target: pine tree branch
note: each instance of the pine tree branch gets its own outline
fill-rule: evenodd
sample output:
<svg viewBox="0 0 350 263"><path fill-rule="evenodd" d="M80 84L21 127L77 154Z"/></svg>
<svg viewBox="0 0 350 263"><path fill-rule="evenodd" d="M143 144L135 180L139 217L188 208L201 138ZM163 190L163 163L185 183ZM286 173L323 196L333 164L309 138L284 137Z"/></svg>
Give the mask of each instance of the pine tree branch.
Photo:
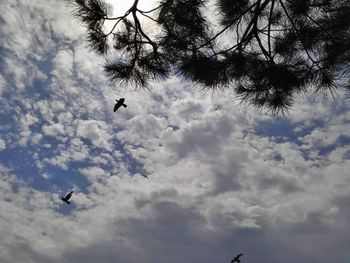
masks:
<svg viewBox="0 0 350 263"><path fill-rule="evenodd" d="M119 20L124 18L130 14L130 13L129 9L123 16L115 17L107 17L107 16L103 18L106 20Z"/></svg>
<svg viewBox="0 0 350 263"><path fill-rule="evenodd" d="M238 19L240 19L256 5L256 3L253 4L240 14L240 16L231 23L225 27L214 36L205 43L197 48L198 49L199 49L209 44L210 43L231 27L234 23L236 23Z"/></svg>
<svg viewBox="0 0 350 263"><path fill-rule="evenodd" d="M121 16L120 20L117 21L112 28L108 34L106 34L106 38L107 37L111 34L112 34L115 29L119 23L119 22L123 20L127 15L122 17Z"/></svg>
<svg viewBox="0 0 350 263"><path fill-rule="evenodd" d="M163 3L159 5L159 6L148 11L144 11L139 9L136 10L143 14L148 13L150 13L160 8L165 4Z"/></svg>
<svg viewBox="0 0 350 263"><path fill-rule="evenodd" d="M260 38L258 32L257 24L259 15L263 10L266 6L269 1L270 0L267 0L264 2L262 7L260 7L260 4L261 0L260 0L257 2L257 6L255 11L255 15L253 19L254 20L253 29L253 33L255 37L262 52L267 59L271 61L269 62L273 62L273 58L271 56L266 50L262 43Z"/></svg>
<svg viewBox="0 0 350 263"><path fill-rule="evenodd" d="M145 13L149 13L158 9L162 6L162 4L155 8L151 10L147 11L143 11L137 8L137 7L139 0L135 0L132 6L127 10L123 16L115 17L116 18L105 17L106 20L117 20L117 21L112 28L109 33L104 36L107 37L114 32L115 29L120 22L121 21L127 17L130 13L132 14L135 26L135 30L134 43L138 43L139 44L143 43L152 45L153 48L155 53L157 53L157 45L146 35L142 29L141 23L140 22L136 14L138 12L144 16L156 22L159 22L154 19ZM147 41L138 41L136 40L137 34L139 34L144 37ZM137 48L136 45L135 48Z"/></svg>
<svg viewBox="0 0 350 263"><path fill-rule="evenodd" d="M286 15L292 26L296 32L300 32L300 30L296 27L289 14L282 0L279 0L280 3ZM300 41L309 59L312 61L313 65L315 65L322 71L323 69L312 57L309 53L303 41L299 35L299 37Z"/></svg>
<svg viewBox="0 0 350 263"><path fill-rule="evenodd" d="M271 6L270 9L269 17L268 26L268 45L269 55L272 56L271 53L271 31L272 15L273 13L275 0L272 0Z"/></svg>
<svg viewBox="0 0 350 263"><path fill-rule="evenodd" d="M269 37L273 39L282 39L282 38L270 35ZM268 35L269 34L264 31L259 30L260 33L265 35L268 36Z"/></svg>
<svg viewBox="0 0 350 263"><path fill-rule="evenodd" d="M142 36L147 39L152 46L155 53L157 53L157 47L156 43L155 43L146 35L142 29L141 24L138 18L137 17L136 12L136 8L135 11L132 11L133 18L134 18L135 25L138 29Z"/></svg>
<svg viewBox="0 0 350 263"><path fill-rule="evenodd" d="M144 13L140 12L140 14L144 16L157 23L159 23L159 21L154 19L155 18L153 18L149 16Z"/></svg>
<svg viewBox="0 0 350 263"><path fill-rule="evenodd" d="M324 28L321 24L316 21L310 16L306 14L307 17L324 31L330 38L330 39L334 40L333 39L332 35L328 32L328 30Z"/></svg>

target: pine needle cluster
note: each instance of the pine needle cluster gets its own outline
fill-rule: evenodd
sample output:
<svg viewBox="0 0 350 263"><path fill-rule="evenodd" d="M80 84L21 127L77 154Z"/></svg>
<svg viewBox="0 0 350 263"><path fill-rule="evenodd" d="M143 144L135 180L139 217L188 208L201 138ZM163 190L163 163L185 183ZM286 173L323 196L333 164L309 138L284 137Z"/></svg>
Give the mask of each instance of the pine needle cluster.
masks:
<svg viewBox="0 0 350 263"><path fill-rule="evenodd" d="M101 55L105 55L112 51L114 59L107 59L105 69L112 80L147 88L150 81L164 79L173 73L209 89L232 88L243 101L275 113L284 112L293 105L296 94L314 91L335 91L341 89L350 90L349 74L350 50L350 1L346 0L215 0L216 12L212 13L211 19L205 16L210 1L202 0L160 0L153 10L139 10L137 0L122 17L109 17L109 6L102 0L75 0L75 14L87 27L87 40L91 48ZM155 24L157 34L148 34L138 17L143 16ZM102 28L106 20L114 21L113 29L107 32ZM212 20L217 21L217 25L213 25Z"/></svg>

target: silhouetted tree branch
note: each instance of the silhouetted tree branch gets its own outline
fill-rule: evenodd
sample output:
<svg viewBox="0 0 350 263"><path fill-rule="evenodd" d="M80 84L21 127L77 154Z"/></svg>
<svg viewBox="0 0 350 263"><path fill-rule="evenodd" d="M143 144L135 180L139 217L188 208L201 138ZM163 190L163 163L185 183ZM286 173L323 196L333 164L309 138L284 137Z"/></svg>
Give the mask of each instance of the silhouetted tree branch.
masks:
<svg viewBox="0 0 350 263"><path fill-rule="evenodd" d="M208 4L206 0L160 0L155 8L145 11L138 8L139 0L135 0L131 7L121 16L112 18L109 14L110 7L102 0L75 0L75 15L86 25L88 42L91 48L101 55L114 54L114 60L107 59L105 69L110 79L146 88L150 80L160 80L176 74L210 89L225 88L233 88L241 99L256 106L270 110L274 113L283 112L293 105L293 100L296 94L314 90L335 90L341 88L349 90L350 30L350 1L346 0L215 0L217 12L211 12L211 16L219 23L213 23L213 19L204 15ZM154 24L155 31L146 30L140 21L138 15L143 16ZM105 21L114 22L111 31L105 32Z"/></svg>

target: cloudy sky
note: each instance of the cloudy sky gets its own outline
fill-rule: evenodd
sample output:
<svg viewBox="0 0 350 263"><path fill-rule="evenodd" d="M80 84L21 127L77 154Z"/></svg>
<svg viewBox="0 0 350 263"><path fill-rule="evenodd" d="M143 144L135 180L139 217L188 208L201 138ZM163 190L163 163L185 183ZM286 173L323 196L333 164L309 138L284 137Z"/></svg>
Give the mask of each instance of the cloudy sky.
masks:
<svg viewBox="0 0 350 263"><path fill-rule="evenodd" d="M0 98L0 262L5 263L96 263L137 263L209 263L228 262L238 253L244 253L241 263L309 263L350 262L350 173L350 120L349 101L343 93L324 99L313 96L299 98L293 110L284 118L272 118L247 106L240 105L232 92L204 92L197 87L175 78L159 83L153 83L151 91L137 91L112 85L103 74L100 60L84 46L81 25L70 15L71 7L68 1L46 0L0 0ZM118 97L125 97L128 107L113 114L113 105ZM74 189L71 206L64 205L58 198Z"/></svg>

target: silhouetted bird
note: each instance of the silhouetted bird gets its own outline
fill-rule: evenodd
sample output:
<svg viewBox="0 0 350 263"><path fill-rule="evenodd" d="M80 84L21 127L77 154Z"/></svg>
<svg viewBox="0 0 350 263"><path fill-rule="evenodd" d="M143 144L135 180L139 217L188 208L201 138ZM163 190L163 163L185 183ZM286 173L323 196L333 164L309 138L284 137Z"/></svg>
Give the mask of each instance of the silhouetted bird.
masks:
<svg viewBox="0 0 350 263"><path fill-rule="evenodd" d="M61 197L60 199L68 204L70 204L69 200L71 197L73 193L73 191L69 192L65 197Z"/></svg>
<svg viewBox="0 0 350 263"><path fill-rule="evenodd" d="M146 178L149 179L149 177L147 175L142 174L140 175Z"/></svg>
<svg viewBox="0 0 350 263"><path fill-rule="evenodd" d="M118 99L120 100L116 100L117 102L114 107L114 112L115 112L122 106L126 108L127 106L128 105L124 104L125 99L123 98Z"/></svg>
<svg viewBox="0 0 350 263"><path fill-rule="evenodd" d="M236 263L240 263L240 259L239 258L244 254L242 253L236 256L232 259L231 263L238 262Z"/></svg>

